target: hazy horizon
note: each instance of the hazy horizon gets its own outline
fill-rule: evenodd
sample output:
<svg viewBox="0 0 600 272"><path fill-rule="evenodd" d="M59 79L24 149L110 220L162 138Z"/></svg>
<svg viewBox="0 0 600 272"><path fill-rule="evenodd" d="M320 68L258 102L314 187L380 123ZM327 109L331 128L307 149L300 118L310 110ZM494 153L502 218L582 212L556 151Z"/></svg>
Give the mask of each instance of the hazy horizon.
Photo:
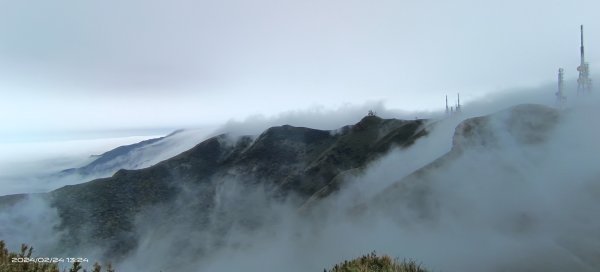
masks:
<svg viewBox="0 0 600 272"><path fill-rule="evenodd" d="M496 1L483 3L475 0L410 2L385 0L372 2L331 0L285 1L262 0L251 2L236 0L221 2L179 0L173 1L88 1L79 3L63 0L49 2L0 0L0 122L0 137L15 138L69 131L166 127L174 128L221 124L232 119L244 119L253 115L273 116L283 112L316 108L332 109L382 100L387 108L406 111L431 111L443 108L446 93L453 104L459 91L464 104L515 88L535 88L555 81L558 68L564 67L566 80L576 79L579 59L579 24L586 25L586 54L593 74L599 70L598 37L597 1Z"/></svg>
<svg viewBox="0 0 600 272"><path fill-rule="evenodd" d="M166 270L197 271L316 271L372 251L396 257L415 259L434 271L598 271L600 257L600 172L598 168L600 99L597 88L588 95L576 95L580 47L580 24L585 26L585 48L593 82L600 82L600 0L477 1L339 0L230 0L26 1L0 0L0 195L25 193L16 206L9 203L19 197L4 197L0 214L0 238L14 251L24 242L33 245L40 256L80 256L103 262L107 252L115 255L116 271ZM564 68L566 104L556 107L557 69ZM93 165L96 156L117 147L167 135L177 129L186 129L160 140L119 149ZM405 119L412 122L369 119L340 133L338 128L357 123L372 109L381 118ZM256 137L270 127L283 125L329 130L324 132L285 128ZM460 93L462 114L445 115L445 101L454 106ZM228 133L193 149L208 137Z"/></svg>

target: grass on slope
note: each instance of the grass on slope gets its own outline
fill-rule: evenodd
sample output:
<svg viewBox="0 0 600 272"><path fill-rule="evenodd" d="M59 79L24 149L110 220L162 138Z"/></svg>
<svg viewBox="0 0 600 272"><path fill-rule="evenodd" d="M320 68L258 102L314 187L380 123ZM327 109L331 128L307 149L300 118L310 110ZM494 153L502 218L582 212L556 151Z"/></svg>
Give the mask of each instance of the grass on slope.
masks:
<svg viewBox="0 0 600 272"><path fill-rule="evenodd" d="M427 272L429 271L421 267L421 265L412 260L399 262L386 255L382 256L377 256L374 251L373 253L362 256L358 258L335 265L332 269L323 271L325 272Z"/></svg>

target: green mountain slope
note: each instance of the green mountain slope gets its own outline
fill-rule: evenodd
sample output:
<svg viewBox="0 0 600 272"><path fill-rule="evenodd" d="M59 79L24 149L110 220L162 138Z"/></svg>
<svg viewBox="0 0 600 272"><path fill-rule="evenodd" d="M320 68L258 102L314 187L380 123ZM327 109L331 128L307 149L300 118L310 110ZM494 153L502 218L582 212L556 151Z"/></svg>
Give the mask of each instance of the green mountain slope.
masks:
<svg viewBox="0 0 600 272"><path fill-rule="evenodd" d="M347 126L335 131L328 131L285 125L268 129L256 138L247 136L233 139L225 135L216 136L175 157L148 168L139 170L120 170L114 176L76 185L66 186L47 194L53 206L57 208L62 222L60 229L66 230L63 241L69 247L92 245L101 245L112 255L121 255L135 247L137 240L133 224L138 213L174 201L184 188L194 188L194 208L199 212L189 221L196 221L199 229L209 220L208 216L215 205L216 186L225 179L248 185L260 185L281 200L293 195L298 207L317 192L316 198L325 197L341 186L341 182L335 182L336 186L328 186L341 173L354 169L360 169L395 146L404 147L410 146L417 139L427 134L423 120L408 121L367 116L355 125ZM252 225L252 221L245 224Z"/></svg>

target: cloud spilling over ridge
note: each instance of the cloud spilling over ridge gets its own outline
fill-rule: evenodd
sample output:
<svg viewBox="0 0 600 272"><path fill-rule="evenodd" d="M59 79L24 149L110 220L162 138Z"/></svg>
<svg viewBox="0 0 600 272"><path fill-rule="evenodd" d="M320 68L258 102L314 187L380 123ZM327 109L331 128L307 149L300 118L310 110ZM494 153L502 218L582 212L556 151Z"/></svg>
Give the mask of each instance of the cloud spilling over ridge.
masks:
<svg viewBox="0 0 600 272"><path fill-rule="evenodd" d="M231 119L215 131L215 135L219 133L229 133L233 135L256 135L268 128L273 126L288 125L318 129L331 130L355 123L367 114L369 110L373 110L379 116L383 118L393 118L410 120L415 118L422 119L444 119L445 104L444 96L439 96L439 108L435 110L425 110L419 111L398 109L390 106L389 100L373 100L358 104L345 104L335 108L326 108L322 106L315 106L301 110L292 110L282 111L278 114L270 115L254 115L239 119ZM451 120L452 124L456 124L467 118L484 115L496 112L517 104L529 103L555 106L556 83L543 83L536 87L524 88L507 88L499 92L481 95L469 99L465 102L464 94L461 98L462 114ZM568 106L575 107L588 99L576 96L576 80L566 80L565 85L565 92ZM449 107L453 107L457 102L457 92L447 92ZM600 77L596 77L593 81L600 81Z"/></svg>
<svg viewBox="0 0 600 272"><path fill-rule="evenodd" d="M61 182L56 182L47 176L68 168L79 167L84 165L94 160L93 155L97 155L115 147L136 142L141 141L154 136L134 136L128 137L57 141L19 142L0 143L1 152L0 157L0 195L19 193L30 193L45 192L49 190L54 189L61 185ZM82 181L68 181L67 183L76 183Z"/></svg>
<svg viewBox="0 0 600 272"><path fill-rule="evenodd" d="M294 110L284 111L278 114L269 116L261 115L253 115L241 120L234 119L230 120L218 129L216 133L228 133L234 135L258 135L268 128L273 126L290 125L300 127L306 127L325 130L333 130L343 126L353 124L357 122L371 110L383 118L415 119L415 117L424 118L431 117L433 113L424 111L420 112L396 110L385 106L384 102L380 101L371 101L356 105L346 104L336 108L327 108L320 106L316 106L303 110Z"/></svg>
<svg viewBox="0 0 600 272"><path fill-rule="evenodd" d="M501 146L494 148L474 148L465 152L459 157L446 162L438 169L406 181L399 190L389 193L386 200L397 199L388 204L393 211L372 218L387 218L391 221L405 224L406 235L399 231L396 243L411 244L410 250L395 248L382 240L385 249L401 256L411 254L437 270L448 271L565 271L596 271L600 265L598 261L600 240L596 239L600 222L597 217L599 206L600 172L594 165L593 159L599 151L597 140L600 130L588 123L591 113L598 113L597 109L584 107L564 114L555 130L548 134L548 143L529 146L515 145L513 134L500 124L494 133ZM581 131L588 135L580 137L573 135L573 131Z"/></svg>
<svg viewBox="0 0 600 272"><path fill-rule="evenodd" d="M502 114L496 115L494 122L500 122L495 133L501 136L501 149L480 148L463 154L432 174L433 179L420 181L413 187L407 184L406 195L418 195L424 185L432 194L421 204L438 208L431 217L422 218L419 211L422 207L406 205L402 201L389 203L389 207L375 207L376 212L363 214L354 212L358 204L374 205L369 200L433 158L448 150L448 137L454 130L438 126L442 131L436 131L408 150L396 150L373 165L351 185L321 204L313 215L297 215L294 208L283 204L257 205L250 208L243 204L233 206L225 212L212 215L222 220L235 220L241 218L234 210L242 208L245 216L276 218L250 231L234 224L226 233L224 242L210 243L206 238L182 235L178 238L194 237L189 248L192 253L198 244L209 245L209 256L183 266L187 269L199 269L203 271L228 271L242 269L249 271L319 271L332 264L374 250L402 258L415 258L435 271L561 271L572 269L579 271L596 271L600 266L598 260L600 244L599 235L600 219L596 216L600 210L600 173L593 158L600 152L597 142L600 136L600 129L590 124L590 117L599 113L595 97L589 106L588 101L565 111L556 127L548 133L546 142L537 145L523 146L513 141L501 124L505 119ZM235 190L227 190L219 198L229 199L230 203L264 203L264 195L243 193ZM141 257L122 262L123 267L130 268L141 264ZM161 236L155 245L168 244L172 241ZM207 230L204 237L220 237ZM573 131L585 131L581 137L573 135ZM144 249L136 254L143 257ZM394 212L377 212L389 209Z"/></svg>
<svg viewBox="0 0 600 272"><path fill-rule="evenodd" d="M19 193L29 193L46 192L67 185L77 184L99 178L111 176L120 169L139 169L148 167L177 155L189 149L206 139L215 128L208 126L200 128L181 129L167 135L132 136L113 138L86 139L62 141L44 141L30 142L0 143L5 152L0 155L0 183L5 185L0 190L0 195Z"/></svg>
<svg viewBox="0 0 600 272"><path fill-rule="evenodd" d="M401 258L414 258L435 271L597 271L600 266L600 239L600 174L595 159L600 151L600 130L595 119L600 114L598 98L591 96L580 101L574 99L561 115L558 125L546 135L546 141L535 145L523 145L513 140L502 124L505 119L502 114L496 115L494 133L501 136L501 148L480 147L464 153L432 173L429 179L418 179L413 183L405 184L405 196L416 196L427 191L421 206L410 206L401 197L383 207L376 206L373 200L416 170L450 150L455 127L462 119L477 114L474 106L461 117L447 119L431 124L431 133L407 149L397 149L373 164L361 175L352 179L350 184L315 207L314 213L299 214L295 203L275 201L264 188L244 185L236 180L213 180L217 185L216 194L211 196L217 205L208 216L199 218L196 203L203 200L203 188L186 188L174 206L151 207L138 217L137 226L140 242L136 251L116 264L118 271L163 270L226 271L320 271L333 264L374 250ZM480 111L502 106L492 103L481 103ZM434 207L432 214L423 217L421 211L422 207ZM361 212L361 204L373 208L375 212ZM506 99L516 104L523 100ZM251 130L241 126L241 132Z"/></svg>

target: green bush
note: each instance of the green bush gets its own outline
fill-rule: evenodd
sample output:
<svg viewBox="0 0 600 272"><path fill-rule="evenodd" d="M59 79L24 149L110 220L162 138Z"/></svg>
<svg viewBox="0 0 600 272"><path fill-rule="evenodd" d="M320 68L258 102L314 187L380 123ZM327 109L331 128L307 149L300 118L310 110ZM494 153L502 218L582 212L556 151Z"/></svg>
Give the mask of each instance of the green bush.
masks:
<svg viewBox="0 0 600 272"><path fill-rule="evenodd" d="M352 260L337 264L331 270L324 270L324 272L396 272L429 272L426 269L421 267L421 265L412 260L406 261L399 261L386 255L382 256L377 256L375 252L371 253Z"/></svg>

